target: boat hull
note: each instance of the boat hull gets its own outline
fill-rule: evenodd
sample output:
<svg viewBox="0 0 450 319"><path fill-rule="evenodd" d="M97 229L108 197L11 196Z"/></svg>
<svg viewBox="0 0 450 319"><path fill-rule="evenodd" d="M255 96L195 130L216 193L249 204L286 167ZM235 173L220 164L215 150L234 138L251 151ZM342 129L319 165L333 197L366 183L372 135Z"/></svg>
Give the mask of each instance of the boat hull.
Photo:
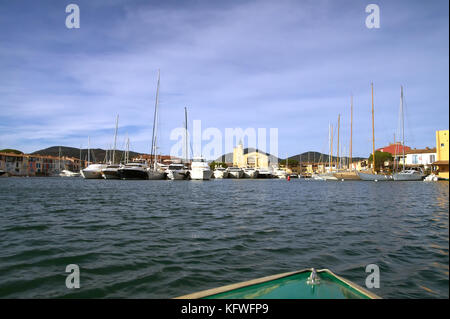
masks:
<svg viewBox="0 0 450 319"><path fill-rule="evenodd" d="M423 177L421 174L417 174L413 173L414 174L406 173L397 173L393 175L393 180L396 181L420 181L424 178Z"/></svg>
<svg viewBox="0 0 450 319"><path fill-rule="evenodd" d="M393 180L391 175L380 174L376 174L368 173L358 172L358 176L359 176L361 180L368 181L391 181Z"/></svg>
<svg viewBox="0 0 450 319"><path fill-rule="evenodd" d="M194 169L189 171L190 179L193 180L209 180L211 177L212 173L210 170L206 170Z"/></svg>
<svg viewBox="0 0 450 319"><path fill-rule="evenodd" d="M102 177L105 179L120 179L120 175L119 174L118 169L106 169L102 171Z"/></svg>
<svg viewBox="0 0 450 319"><path fill-rule="evenodd" d="M171 180L183 180L187 178L187 171L185 170L168 170L167 174L167 178Z"/></svg>
<svg viewBox="0 0 450 319"><path fill-rule="evenodd" d="M214 178L219 179L227 178L228 174L226 171L216 170L213 172Z"/></svg>
<svg viewBox="0 0 450 319"><path fill-rule="evenodd" d="M359 180L361 179L356 172L352 172L350 171L348 172L344 172L334 173L333 175L339 180Z"/></svg>
<svg viewBox="0 0 450 319"><path fill-rule="evenodd" d="M336 275L327 269L317 270L319 281L312 284L308 279L311 275L312 269L304 269L304 270L265 277L244 282L207 290L179 297L179 299L195 299L199 298L204 299L378 299L380 297L368 291L354 283Z"/></svg>
<svg viewBox="0 0 450 319"><path fill-rule="evenodd" d="M148 179L148 175L147 171L143 170L127 169L119 169L118 172L120 179L133 180L144 180Z"/></svg>
<svg viewBox="0 0 450 319"><path fill-rule="evenodd" d="M233 178L238 179L242 178L244 174L243 175L243 171L229 171L228 174L229 178Z"/></svg>
<svg viewBox="0 0 450 319"><path fill-rule="evenodd" d="M81 175L84 179L101 179L102 177L101 170L87 170L85 169L80 171Z"/></svg>

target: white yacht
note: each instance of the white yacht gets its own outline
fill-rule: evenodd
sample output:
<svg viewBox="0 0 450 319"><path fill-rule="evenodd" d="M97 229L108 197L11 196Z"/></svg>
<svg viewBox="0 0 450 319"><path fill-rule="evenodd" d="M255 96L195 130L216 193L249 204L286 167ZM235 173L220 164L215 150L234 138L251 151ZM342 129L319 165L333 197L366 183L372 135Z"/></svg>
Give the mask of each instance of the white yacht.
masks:
<svg viewBox="0 0 450 319"><path fill-rule="evenodd" d="M59 175L59 176L64 177L80 177L81 173L79 172L74 172L67 170L62 170L60 174Z"/></svg>
<svg viewBox="0 0 450 319"><path fill-rule="evenodd" d="M258 168L258 176L256 177L261 178L272 178L272 172L269 170L265 168Z"/></svg>
<svg viewBox="0 0 450 319"><path fill-rule="evenodd" d="M120 179L119 170L122 166L123 165L118 164L111 164L106 167L107 168L102 169L102 177L105 179Z"/></svg>
<svg viewBox="0 0 450 319"><path fill-rule="evenodd" d="M247 178L257 178L258 176L258 170L254 168L245 168L243 169L244 175L244 177Z"/></svg>
<svg viewBox="0 0 450 319"><path fill-rule="evenodd" d="M175 163L169 165L166 172L167 172L167 177L172 180L183 180L187 178L188 172L187 168L183 165L185 164L175 164Z"/></svg>
<svg viewBox="0 0 450 319"><path fill-rule="evenodd" d="M429 175L425 178L424 179L425 182L435 182L439 180L438 177L439 176L437 176L433 173Z"/></svg>
<svg viewBox="0 0 450 319"><path fill-rule="evenodd" d="M393 180L396 181L420 181L424 178L424 174L422 172L410 169L408 170L404 170L400 172L396 173L393 174Z"/></svg>
<svg viewBox="0 0 450 319"><path fill-rule="evenodd" d="M276 177L281 179L285 179L287 178L287 174L286 171L278 168L276 168L275 170L274 168L273 175Z"/></svg>
<svg viewBox="0 0 450 319"><path fill-rule="evenodd" d="M216 168L213 173L214 177L214 178L219 179L227 178L228 177L228 173L226 169L222 167L216 167Z"/></svg>
<svg viewBox="0 0 450 319"><path fill-rule="evenodd" d="M229 178L235 178L240 179L238 178L243 178L244 174L244 172L242 168L236 167L230 167L228 168L227 169Z"/></svg>
<svg viewBox="0 0 450 319"><path fill-rule="evenodd" d="M211 178L212 172L208 164L204 158L202 157L194 157L192 161L191 168L189 172L190 179L195 180L208 180Z"/></svg>
<svg viewBox="0 0 450 319"><path fill-rule="evenodd" d="M80 172L84 179L101 179L102 177L102 170L107 167L107 164L89 164L87 168L80 170Z"/></svg>

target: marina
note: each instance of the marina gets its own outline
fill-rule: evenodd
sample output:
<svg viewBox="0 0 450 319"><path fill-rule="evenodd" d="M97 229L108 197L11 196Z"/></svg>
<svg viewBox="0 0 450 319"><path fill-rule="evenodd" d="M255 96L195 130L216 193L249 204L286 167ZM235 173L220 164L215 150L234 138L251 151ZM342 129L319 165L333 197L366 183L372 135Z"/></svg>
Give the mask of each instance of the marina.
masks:
<svg viewBox="0 0 450 319"><path fill-rule="evenodd" d="M381 287L372 292L382 298L448 298L448 228L449 192L448 181L428 183L418 181L381 183L353 181L338 183L318 182L308 179L293 179L289 182L279 179L218 179L200 182L117 180L70 178L22 178L10 177L0 181L0 197L4 208L0 218L0 250L2 254L0 266L0 298L173 298L205 290L309 267L326 268L360 286L365 287L365 265L378 264L381 274ZM64 269L68 262L81 265L82 290L68 290L62 283L65 279Z"/></svg>

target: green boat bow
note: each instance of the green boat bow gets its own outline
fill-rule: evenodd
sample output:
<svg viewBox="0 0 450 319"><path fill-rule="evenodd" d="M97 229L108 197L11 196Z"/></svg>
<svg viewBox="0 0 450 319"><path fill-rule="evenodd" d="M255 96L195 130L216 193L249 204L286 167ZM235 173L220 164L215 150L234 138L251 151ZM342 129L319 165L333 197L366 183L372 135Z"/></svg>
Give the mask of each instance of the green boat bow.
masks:
<svg viewBox="0 0 450 319"><path fill-rule="evenodd" d="M287 299L379 299L380 297L353 283L341 277L336 275L328 269L323 269L316 271L313 269L306 269L302 270L265 277L244 282L207 290L179 297L181 299Z"/></svg>

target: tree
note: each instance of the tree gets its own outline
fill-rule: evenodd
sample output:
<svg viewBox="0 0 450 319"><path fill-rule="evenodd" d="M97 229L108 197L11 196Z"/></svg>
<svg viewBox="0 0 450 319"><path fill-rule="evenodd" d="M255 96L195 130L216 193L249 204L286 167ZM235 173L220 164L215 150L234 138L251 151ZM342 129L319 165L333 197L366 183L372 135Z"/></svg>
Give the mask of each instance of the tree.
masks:
<svg viewBox="0 0 450 319"><path fill-rule="evenodd" d="M387 152L375 151L375 163L374 168L381 167L385 161L392 161L393 159L393 157L391 153ZM368 161L371 163L373 162L373 154L370 154Z"/></svg>
<svg viewBox="0 0 450 319"><path fill-rule="evenodd" d="M226 164L221 162L217 162L213 161L209 164L211 170L217 169L215 168L217 167L221 167L226 168L229 166Z"/></svg>

